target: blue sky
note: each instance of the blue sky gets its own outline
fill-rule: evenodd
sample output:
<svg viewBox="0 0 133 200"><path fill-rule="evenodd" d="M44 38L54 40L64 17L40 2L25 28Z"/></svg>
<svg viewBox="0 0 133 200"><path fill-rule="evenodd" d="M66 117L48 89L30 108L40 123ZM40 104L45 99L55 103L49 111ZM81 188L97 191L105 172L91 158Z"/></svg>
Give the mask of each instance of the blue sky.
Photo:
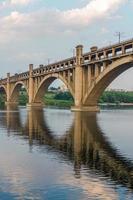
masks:
<svg viewBox="0 0 133 200"><path fill-rule="evenodd" d="M84 52L88 51L92 45L96 45L100 47L117 42L118 38L114 36L117 31L124 32L123 40L133 37L133 25L132 21L133 13L133 0L61 0L0 0L0 65L1 77L5 77L7 72L15 73L22 72L28 69L28 64L32 63L36 66L47 63L48 59L52 62L71 56L76 45L80 43L84 44ZM133 89L133 83L132 79L133 71L131 68L109 86L113 88Z"/></svg>

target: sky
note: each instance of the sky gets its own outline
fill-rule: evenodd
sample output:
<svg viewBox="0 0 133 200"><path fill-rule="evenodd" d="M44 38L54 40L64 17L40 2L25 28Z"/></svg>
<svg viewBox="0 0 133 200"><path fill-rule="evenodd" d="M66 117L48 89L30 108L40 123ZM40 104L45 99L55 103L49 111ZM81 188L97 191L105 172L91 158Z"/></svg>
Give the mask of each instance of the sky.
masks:
<svg viewBox="0 0 133 200"><path fill-rule="evenodd" d="M115 33L119 31L124 33L122 36L122 41L133 37L133 25L132 21L133 15L133 0L60 0L0 0L0 78L5 77L7 72L11 72L11 74L23 72L28 70L28 66L31 62L36 68L40 64L47 64L49 59L50 63L72 56L75 48L78 44L84 45L84 52L88 52L91 46L96 45L101 47L118 42L118 38ZM133 69L130 69L117 78L110 86L110 88L133 90Z"/></svg>

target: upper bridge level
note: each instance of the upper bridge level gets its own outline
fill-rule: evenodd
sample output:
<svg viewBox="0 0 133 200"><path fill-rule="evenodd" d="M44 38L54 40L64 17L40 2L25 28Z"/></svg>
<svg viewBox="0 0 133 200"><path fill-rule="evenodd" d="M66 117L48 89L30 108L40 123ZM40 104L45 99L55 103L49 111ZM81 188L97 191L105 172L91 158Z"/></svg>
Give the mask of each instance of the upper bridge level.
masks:
<svg viewBox="0 0 133 200"><path fill-rule="evenodd" d="M104 61L112 62L114 60L128 55L132 55L133 53L133 39L129 39L131 40L127 40L120 43L118 43L101 48L97 49L99 48L96 46L90 48L90 52L84 53L82 57L82 66L98 63L102 63ZM33 70L33 77L39 76L50 73L62 71L69 69L74 68L76 64L76 57L77 56L66 59L53 63L46 65L41 64L41 65ZM18 74L17 73L10 77L10 80L11 82L24 80L29 78L29 71L28 71ZM7 82L7 78L0 80L0 84L6 83Z"/></svg>
<svg viewBox="0 0 133 200"><path fill-rule="evenodd" d="M43 94L48 87L54 80L58 78L62 80L66 85L72 94L74 98L75 102L75 106L74 110L98 110L97 106L99 97L109 84L120 74L132 66L133 62L133 39L131 39L126 41L105 47L101 48L94 46L90 48L90 52L84 53L82 44L76 47L76 56L66 59L47 65L41 65L38 67L33 69L33 65L29 65L29 71L18 74L11 76L9 72L6 78L0 80L0 88L4 89L7 95L7 102L13 102L17 101L18 91L18 86L23 85L25 86L29 96L29 104L37 104L42 102Z"/></svg>

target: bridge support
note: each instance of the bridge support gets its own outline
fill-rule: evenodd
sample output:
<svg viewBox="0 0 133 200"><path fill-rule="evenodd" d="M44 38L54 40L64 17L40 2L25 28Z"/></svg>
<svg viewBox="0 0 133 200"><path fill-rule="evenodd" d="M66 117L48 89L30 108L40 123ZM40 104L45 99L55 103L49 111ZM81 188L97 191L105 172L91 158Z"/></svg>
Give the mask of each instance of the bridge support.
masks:
<svg viewBox="0 0 133 200"><path fill-rule="evenodd" d="M80 45L76 47L76 59L75 74L75 106L77 107L81 107L82 103L83 95L83 70L81 66L82 62L83 48L83 47L84 46Z"/></svg>
<svg viewBox="0 0 133 200"><path fill-rule="evenodd" d="M27 105L28 108L34 108L38 107L37 108L45 106L42 104L44 103L38 102L33 102L34 96L34 87L33 72L33 64L30 64L29 67L29 101Z"/></svg>
<svg viewBox="0 0 133 200"><path fill-rule="evenodd" d="M78 45L76 48L76 59L75 74L75 84L74 82L75 86L75 107L72 107L71 109L72 111L81 110L82 106L83 92L83 70L81 66L82 62L83 48L83 46L82 45Z"/></svg>
<svg viewBox="0 0 133 200"><path fill-rule="evenodd" d="M15 106L18 106L19 103L17 102L6 101L5 104L6 105L13 106L11 105Z"/></svg>
<svg viewBox="0 0 133 200"><path fill-rule="evenodd" d="M78 45L76 48L76 58L75 75L75 106L70 108L73 111L81 111L98 112L100 110L98 106L96 105L97 106L92 106L84 105L83 103L83 99L86 89L87 86L86 85L85 80L86 82L86 77L84 76L86 76L83 66L82 68L83 56L83 47L82 45Z"/></svg>
<svg viewBox="0 0 133 200"><path fill-rule="evenodd" d="M34 93L34 83L32 75L33 77L33 64L30 64L29 67L29 101L28 105L31 106L32 106L33 102L33 98L34 94L33 91Z"/></svg>
<svg viewBox="0 0 133 200"><path fill-rule="evenodd" d="M39 107L43 108L44 106L44 104L42 103L35 103L31 102L33 103L28 103L27 106L29 108L41 108Z"/></svg>
<svg viewBox="0 0 133 200"><path fill-rule="evenodd" d="M18 108L18 102L5 102L6 109L9 110L17 110Z"/></svg>
<svg viewBox="0 0 133 200"><path fill-rule="evenodd" d="M100 112L100 110L99 106L80 106L82 107L76 106L78 107L75 106L73 107L71 107L71 111L75 111L88 112Z"/></svg>
<svg viewBox="0 0 133 200"><path fill-rule="evenodd" d="M7 73L7 87L6 85L7 89L7 102L10 102L10 73Z"/></svg>
<svg viewBox="0 0 133 200"><path fill-rule="evenodd" d="M14 102L10 100L10 93L11 89L10 82L10 73L7 73L7 84L6 82L7 86L6 84L7 94L7 98L5 104L8 108L9 107L14 108L18 106L18 102Z"/></svg>

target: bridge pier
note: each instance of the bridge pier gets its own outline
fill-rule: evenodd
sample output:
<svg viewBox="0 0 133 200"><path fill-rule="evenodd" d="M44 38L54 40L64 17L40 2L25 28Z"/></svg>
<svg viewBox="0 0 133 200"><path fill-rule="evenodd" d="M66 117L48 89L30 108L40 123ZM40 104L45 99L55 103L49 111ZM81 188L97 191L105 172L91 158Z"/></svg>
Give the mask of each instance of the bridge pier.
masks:
<svg viewBox="0 0 133 200"><path fill-rule="evenodd" d="M88 79L88 77L86 77L86 72L83 68L82 66L83 60L83 47L82 45L78 45L76 48L76 58L75 75L75 103L74 107L71 108L72 111L76 111L89 112L98 112L100 111L100 107L99 109L98 105L84 105L83 103L83 99L86 91L87 85L86 87L87 83L86 79ZM89 72L89 76L91 77L91 72ZM98 67L97 69L97 74L98 72Z"/></svg>
<svg viewBox="0 0 133 200"><path fill-rule="evenodd" d="M14 102L6 101L5 104L7 106L18 106L20 104L18 102Z"/></svg>
<svg viewBox="0 0 133 200"><path fill-rule="evenodd" d="M29 92L28 90L29 94L29 101L27 105L27 108L43 108L43 106L44 106L42 102L34 102L33 98L34 100L34 87L33 72L33 64L30 64L29 67Z"/></svg>
<svg viewBox="0 0 133 200"><path fill-rule="evenodd" d="M81 66L82 64L83 47L82 45L78 45L76 48L76 59L75 74L75 107L77 108L81 107L82 103L83 95L83 70Z"/></svg>
<svg viewBox="0 0 133 200"><path fill-rule="evenodd" d="M13 110L11 109L16 110L17 109L19 104L17 103L19 102L12 102L6 101L8 102L5 102L6 109L9 110Z"/></svg>
<svg viewBox="0 0 133 200"><path fill-rule="evenodd" d="M31 102L33 103L28 103L27 106L27 108L43 108L44 106L44 104L39 102L40 103L35 103Z"/></svg>
<svg viewBox="0 0 133 200"><path fill-rule="evenodd" d="M75 111L88 112L100 112L100 110L99 106L73 106L72 108L71 106L71 111Z"/></svg>

